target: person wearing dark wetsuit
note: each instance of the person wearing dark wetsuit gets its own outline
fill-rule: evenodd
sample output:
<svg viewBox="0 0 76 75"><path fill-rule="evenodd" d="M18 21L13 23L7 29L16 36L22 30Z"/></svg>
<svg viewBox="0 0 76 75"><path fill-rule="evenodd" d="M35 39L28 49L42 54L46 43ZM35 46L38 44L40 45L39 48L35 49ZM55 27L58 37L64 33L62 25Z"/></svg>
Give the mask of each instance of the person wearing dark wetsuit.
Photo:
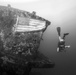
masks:
<svg viewBox="0 0 76 75"><path fill-rule="evenodd" d="M65 44L65 36L69 34L70 33L64 33L63 38L60 36L61 34L60 35L61 29L60 27L57 27L58 37L59 35L59 40L58 44L57 51L58 52L66 51L65 48L69 48L71 46L68 45L67 47Z"/></svg>

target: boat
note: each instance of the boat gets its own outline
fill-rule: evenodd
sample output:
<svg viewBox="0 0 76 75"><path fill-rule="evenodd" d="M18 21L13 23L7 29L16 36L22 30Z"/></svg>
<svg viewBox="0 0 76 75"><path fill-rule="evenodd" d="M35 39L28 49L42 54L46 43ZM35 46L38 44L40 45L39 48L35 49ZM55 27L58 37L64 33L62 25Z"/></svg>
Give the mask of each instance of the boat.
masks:
<svg viewBox="0 0 76 75"><path fill-rule="evenodd" d="M4 73L7 73L9 75L11 74L16 75L25 75L23 74L29 75L30 72L32 68L53 68L55 64L55 63L48 58L39 51L40 42L42 41L42 37L44 32L45 32L47 28L51 23L51 22L35 14L37 13L34 10L32 13L22 10L14 8L9 5L7 6L0 6L0 69L1 75Z"/></svg>

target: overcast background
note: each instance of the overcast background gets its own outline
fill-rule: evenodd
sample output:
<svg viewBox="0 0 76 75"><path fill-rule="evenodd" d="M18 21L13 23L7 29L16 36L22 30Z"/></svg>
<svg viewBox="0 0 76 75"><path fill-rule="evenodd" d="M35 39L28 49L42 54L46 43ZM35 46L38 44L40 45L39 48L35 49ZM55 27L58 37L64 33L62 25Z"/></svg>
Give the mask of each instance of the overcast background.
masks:
<svg viewBox="0 0 76 75"><path fill-rule="evenodd" d="M55 63L55 67L52 69L33 69L31 74L29 75L76 75L76 0L0 0L0 5L8 6L7 5L7 4L11 4L11 6L17 8L27 11L32 12L32 11L36 11L37 12L37 16L38 15L52 22L51 23L51 24L44 33L43 37L44 41L41 41L41 44L39 50L50 59L52 59ZM71 47L69 50L68 48L66 54L65 52L59 53L56 52L57 44L58 40L58 36L56 31L56 27L57 27L60 26L62 30L62 35L64 32L68 32L70 33L66 38L66 44L70 44L71 46Z"/></svg>

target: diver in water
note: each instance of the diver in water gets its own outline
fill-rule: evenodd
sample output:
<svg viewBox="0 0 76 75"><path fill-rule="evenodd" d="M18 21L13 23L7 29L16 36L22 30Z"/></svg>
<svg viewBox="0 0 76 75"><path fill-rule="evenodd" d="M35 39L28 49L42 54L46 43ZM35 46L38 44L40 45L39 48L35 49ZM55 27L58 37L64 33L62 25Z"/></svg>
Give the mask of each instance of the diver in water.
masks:
<svg viewBox="0 0 76 75"><path fill-rule="evenodd" d="M59 40L57 50L57 52L67 51L64 49L69 48L70 48L70 45L67 45L66 47L65 42L65 36L69 34L70 33L64 33L62 38L61 36L61 28L59 27L57 27L58 37L59 35Z"/></svg>

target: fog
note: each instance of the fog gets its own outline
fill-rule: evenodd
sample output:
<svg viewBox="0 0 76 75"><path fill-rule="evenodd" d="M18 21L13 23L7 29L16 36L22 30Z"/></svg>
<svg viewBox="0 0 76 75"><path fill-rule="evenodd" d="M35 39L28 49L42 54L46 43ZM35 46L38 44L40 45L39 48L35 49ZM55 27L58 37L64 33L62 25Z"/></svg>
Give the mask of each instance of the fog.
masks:
<svg viewBox="0 0 76 75"><path fill-rule="evenodd" d="M20 0L22 1L18 0L14 2L14 0L2 0L1 2L0 0L1 5L5 5L6 6L7 4L11 4L11 6L17 8L28 11L30 12L35 11L37 12L37 16L38 15L52 22L51 23L51 24L44 33L43 38L45 40L41 41L41 42L39 50L50 59L54 61L55 63L55 67L52 69L35 69L37 70L33 69L33 71L32 69L33 75L75 75L76 73L76 41L75 43L76 39L75 40L76 36L76 1L74 0ZM58 37L56 29L56 27L57 27L60 26L62 30L62 36L63 34L63 33L68 32L69 32L69 34L66 38L66 44L70 44L71 46L68 50L67 48L67 52L57 53L56 50L58 41ZM30 75L32 75L31 73Z"/></svg>

